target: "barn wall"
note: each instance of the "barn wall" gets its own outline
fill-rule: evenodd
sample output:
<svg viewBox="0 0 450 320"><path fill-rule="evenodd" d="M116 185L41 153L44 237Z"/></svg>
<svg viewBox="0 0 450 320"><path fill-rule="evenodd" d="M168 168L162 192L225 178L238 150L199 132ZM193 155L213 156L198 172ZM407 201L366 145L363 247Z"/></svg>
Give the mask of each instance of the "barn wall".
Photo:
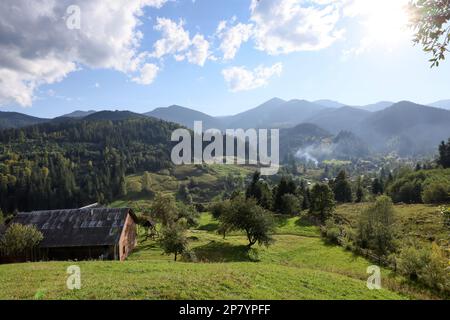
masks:
<svg viewBox="0 0 450 320"><path fill-rule="evenodd" d="M137 245L137 229L136 224L130 214L128 214L122 232L119 242L119 259L123 262Z"/></svg>
<svg viewBox="0 0 450 320"><path fill-rule="evenodd" d="M47 248L37 248L28 251L22 255L18 256L6 256L4 253L0 252L0 263L13 263L43 261L66 261L70 260L74 261L93 260L115 260L114 253L114 246L93 246L89 247L69 247Z"/></svg>

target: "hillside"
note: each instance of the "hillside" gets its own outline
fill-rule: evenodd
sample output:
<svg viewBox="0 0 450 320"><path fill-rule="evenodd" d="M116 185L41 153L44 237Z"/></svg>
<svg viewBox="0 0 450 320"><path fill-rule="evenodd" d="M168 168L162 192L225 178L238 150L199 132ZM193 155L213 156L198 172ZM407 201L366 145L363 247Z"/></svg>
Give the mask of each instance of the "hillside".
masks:
<svg viewBox="0 0 450 320"><path fill-rule="evenodd" d="M270 121L272 113L276 110L282 105L287 102L283 100L278 98L274 98L254 108L236 115L225 118L227 128L257 128L261 127Z"/></svg>
<svg viewBox="0 0 450 320"><path fill-rule="evenodd" d="M329 132L314 124L304 123L293 128L287 129L282 129L280 133L280 153L282 160L287 156L294 156L299 159L306 160L310 160L314 162L333 159L346 160L354 158L364 158L369 156L370 152L368 145L360 138L351 132L343 131L334 136Z"/></svg>
<svg viewBox="0 0 450 320"><path fill-rule="evenodd" d="M395 104L394 102L386 101L382 101L377 103L367 105L365 106L357 107L360 108L360 109L372 112L376 112L381 111L385 109L390 107Z"/></svg>
<svg viewBox="0 0 450 320"><path fill-rule="evenodd" d="M307 120L308 123L312 123L324 128L334 134L336 134L343 130L350 131L354 131L357 127L359 123L365 119L370 116L371 112L355 108L349 107L343 107L333 110L325 110Z"/></svg>
<svg viewBox="0 0 450 320"><path fill-rule="evenodd" d="M164 256L154 241L139 239L139 246L126 262L77 262L82 271L82 289L75 291L66 290L65 285L67 277L66 268L74 262L50 262L0 266L0 278L5 280L0 283L0 299L182 299L362 299L401 299L420 296L416 293L410 293L408 286L389 276L390 271L382 270L384 290L368 290L366 286L366 268L372 263L362 258L356 257L339 247L327 245L321 240L317 229L301 222L296 218L279 221L276 233L276 243L267 249L262 247L249 255L246 251L244 236L239 234L232 235L224 239L216 233L217 223L208 213L201 216L200 225L189 232L190 239L189 246L197 258L197 262L174 262L172 257ZM25 277L27 282L21 282ZM22 285L16 286L19 281Z"/></svg>
<svg viewBox="0 0 450 320"><path fill-rule="evenodd" d="M450 135L450 111L416 104L406 101L402 101L384 110L372 114L360 123L357 134L364 138L366 142L372 144L375 150L384 152L395 151L402 155L409 155L429 153L435 152L437 145L443 140L447 139Z"/></svg>
<svg viewBox="0 0 450 320"><path fill-rule="evenodd" d="M99 121L99 120L104 121L102 120L115 121L123 120L136 119L140 119L145 118L145 116L140 114L135 113L128 111L99 111L101 112L96 112L86 116L82 119L84 120Z"/></svg>
<svg viewBox="0 0 450 320"><path fill-rule="evenodd" d="M99 119L107 119L111 121L83 120L69 120L52 122L26 128L0 131L0 161L2 165L0 172L0 180L7 178L8 184L0 184L0 207L4 212L25 211L40 209L74 208L97 202L107 202L125 193L125 175L147 170L156 171L173 167L170 156L173 144L170 140L171 133L180 126L143 116L142 118L112 121L113 117L103 117L103 115L121 116L130 114L105 112ZM32 181L21 172L33 172Z"/></svg>
<svg viewBox="0 0 450 320"><path fill-rule="evenodd" d="M285 101L278 98L274 98L253 109L241 113L236 115L219 118L226 127L227 128L242 128L246 129L251 128L288 128L293 127L304 122L311 117L328 108L305 100L295 100Z"/></svg>
<svg viewBox="0 0 450 320"><path fill-rule="evenodd" d="M19 128L31 125L47 122L50 120L48 119L44 119L31 116L15 112L0 112L0 129Z"/></svg>
<svg viewBox="0 0 450 320"><path fill-rule="evenodd" d="M294 151L301 148L316 144L320 144L324 139L332 139L332 134L316 125L315 124L303 123L292 128L286 129L282 129L280 132L280 154L285 155L289 153L295 153Z"/></svg>
<svg viewBox="0 0 450 320"><path fill-rule="evenodd" d="M86 111L75 110L77 111L72 112L68 114L66 114L60 117L67 118L82 118L88 116L97 112L97 111L92 110Z"/></svg>
<svg viewBox="0 0 450 320"><path fill-rule="evenodd" d="M144 114L144 115L179 124L189 128L193 129L194 121L202 121L204 129L223 129L223 123L219 120L206 114L187 108L175 105L165 108L158 108L152 111Z"/></svg>

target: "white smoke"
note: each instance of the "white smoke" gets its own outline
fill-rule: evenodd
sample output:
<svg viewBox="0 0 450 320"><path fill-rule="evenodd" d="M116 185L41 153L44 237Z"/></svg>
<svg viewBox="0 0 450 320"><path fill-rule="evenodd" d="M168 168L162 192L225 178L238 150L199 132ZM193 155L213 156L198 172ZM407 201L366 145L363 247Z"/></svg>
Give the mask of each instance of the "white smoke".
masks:
<svg viewBox="0 0 450 320"><path fill-rule="evenodd" d="M335 149L335 144L322 144L318 145L311 145L307 147L303 148L301 148L296 152L295 157L299 159L304 160L308 162L313 162L316 166L318 165L320 161L319 159L323 159L328 157L332 155Z"/></svg>

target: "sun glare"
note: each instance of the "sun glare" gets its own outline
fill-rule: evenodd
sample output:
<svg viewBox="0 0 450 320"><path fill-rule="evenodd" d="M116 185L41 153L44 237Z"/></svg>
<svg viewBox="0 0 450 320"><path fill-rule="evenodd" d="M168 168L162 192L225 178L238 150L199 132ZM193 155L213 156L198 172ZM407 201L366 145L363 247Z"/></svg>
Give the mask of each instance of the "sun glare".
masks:
<svg viewBox="0 0 450 320"><path fill-rule="evenodd" d="M391 46L405 39L409 39L410 31L408 27L409 18L406 6L409 0L378 0L376 1L371 1L372 4L367 12L368 17L365 23L367 30L367 36L371 38L371 41L382 45L383 44Z"/></svg>

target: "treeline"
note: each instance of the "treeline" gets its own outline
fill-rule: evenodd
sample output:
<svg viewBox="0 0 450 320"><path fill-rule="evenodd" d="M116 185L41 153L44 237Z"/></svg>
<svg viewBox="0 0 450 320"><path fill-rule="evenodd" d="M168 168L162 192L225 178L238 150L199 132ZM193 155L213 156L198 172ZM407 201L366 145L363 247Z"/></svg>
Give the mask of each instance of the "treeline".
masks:
<svg viewBox="0 0 450 320"><path fill-rule="evenodd" d="M0 209L7 214L17 211L79 207L94 202L106 203L126 193L125 175L147 170L156 171L171 167L170 154L171 147L170 136L176 125L153 119L134 119L118 121L94 121L72 120L44 124L18 129L0 130Z"/></svg>
<svg viewBox="0 0 450 320"><path fill-rule="evenodd" d="M423 165L418 163L414 169L407 167L402 167L387 175L383 171L375 181L377 184L376 188L377 193L382 194L384 193L390 196L395 203L404 203L415 204L419 203L434 204L441 204L450 202L450 138L447 143L442 142L439 148L439 154L435 166Z"/></svg>

